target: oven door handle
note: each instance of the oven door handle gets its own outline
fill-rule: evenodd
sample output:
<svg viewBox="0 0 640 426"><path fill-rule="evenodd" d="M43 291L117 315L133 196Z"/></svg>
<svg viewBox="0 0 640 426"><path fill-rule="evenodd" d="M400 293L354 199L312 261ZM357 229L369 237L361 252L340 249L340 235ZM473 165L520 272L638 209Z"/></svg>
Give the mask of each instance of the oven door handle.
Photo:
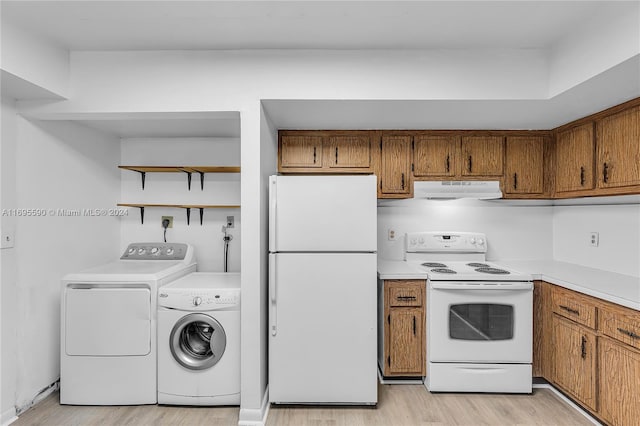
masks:
<svg viewBox="0 0 640 426"><path fill-rule="evenodd" d="M436 282L430 281L430 285L432 289L461 290L500 290L504 291L519 290L532 290L533 286L532 282Z"/></svg>

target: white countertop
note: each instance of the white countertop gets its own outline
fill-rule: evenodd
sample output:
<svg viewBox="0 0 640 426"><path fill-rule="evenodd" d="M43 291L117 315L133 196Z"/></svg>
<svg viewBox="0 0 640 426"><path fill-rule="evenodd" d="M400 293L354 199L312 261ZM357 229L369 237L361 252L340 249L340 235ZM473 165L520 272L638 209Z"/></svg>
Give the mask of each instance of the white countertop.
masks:
<svg viewBox="0 0 640 426"><path fill-rule="evenodd" d="M507 261L491 260L505 267L519 272L531 274L534 280L542 280L572 290L640 311L640 277L625 275L563 262L548 260L516 261ZM428 274L414 265L403 261L378 259L378 278L383 279L426 279Z"/></svg>

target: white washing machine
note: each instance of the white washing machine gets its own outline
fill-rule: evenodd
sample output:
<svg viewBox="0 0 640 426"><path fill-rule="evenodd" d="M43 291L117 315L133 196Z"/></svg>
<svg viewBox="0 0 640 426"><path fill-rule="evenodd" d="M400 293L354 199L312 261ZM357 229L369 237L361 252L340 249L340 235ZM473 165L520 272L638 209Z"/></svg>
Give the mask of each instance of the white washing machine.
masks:
<svg viewBox="0 0 640 426"><path fill-rule="evenodd" d="M159 293L158 306L158 403L176 405L240 405L240 273L204 273L198 272L186 276L162 288Z"/></svg>
<svg viewBox="0 0 640 426"><path fill-rule="evenodd" d="M129 245L119 260L101 266L65 276L62 282L61 307L61 361L60 404L85 405L122 405L155 404L157 400L157 292L158 288L196 270L196 262L193 247L187 244L167 243L134 243Z"/></svg>

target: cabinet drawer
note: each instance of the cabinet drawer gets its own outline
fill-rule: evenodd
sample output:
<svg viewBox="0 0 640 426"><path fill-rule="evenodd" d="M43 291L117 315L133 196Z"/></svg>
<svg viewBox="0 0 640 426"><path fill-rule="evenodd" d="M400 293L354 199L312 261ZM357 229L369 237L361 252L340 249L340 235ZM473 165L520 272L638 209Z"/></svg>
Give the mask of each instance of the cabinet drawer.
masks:
<svg viewBox="0 0 640 426"><path fill-rule="evenodd" d="M423 289L425 285L424 281L419 281L411 282L403 281L394 283L393 281L386 281L389 283L388 292L388 302L390 307L417 306L422 306L423 302Z"/></svg>
<svg viewBox="0 0 640 426"><path fill-rule="evenodd" d="M567 318L591 328L595 330L596 322L596 306L590 299L577 293L554 286L552 297L553 312L559 315Z"/></svg>
<svg viewBox="0 0 640 426"><path fill-rule="evenodd" d="M599 315L599 329L605 334L619 341L640 349L640 313L637 314L629 313L625 311L608 307L600 310Z"/></svg>

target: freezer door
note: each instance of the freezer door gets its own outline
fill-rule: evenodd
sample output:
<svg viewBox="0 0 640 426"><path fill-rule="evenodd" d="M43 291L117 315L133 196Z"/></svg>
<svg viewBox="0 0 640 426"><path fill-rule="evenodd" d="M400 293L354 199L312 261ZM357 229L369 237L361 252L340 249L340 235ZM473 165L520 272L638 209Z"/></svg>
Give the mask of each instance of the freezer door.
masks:
<svg viewBox="0 0 640 426"><path fill-rule="evenodd" d="M271 252L331 252L342 251L375 252L377 248L377 211L376 178L373 174L362 176L270 176L270 206L269 219L270 233L269 244Z"/></svg>
<svg viewBox="0 0 640 426"><path fill-rule="evenodd" d="M360 253L338 254L270 254L270 297L269 392L272 403L373 404L377 403L376 322L376 255Z"/></svg>

